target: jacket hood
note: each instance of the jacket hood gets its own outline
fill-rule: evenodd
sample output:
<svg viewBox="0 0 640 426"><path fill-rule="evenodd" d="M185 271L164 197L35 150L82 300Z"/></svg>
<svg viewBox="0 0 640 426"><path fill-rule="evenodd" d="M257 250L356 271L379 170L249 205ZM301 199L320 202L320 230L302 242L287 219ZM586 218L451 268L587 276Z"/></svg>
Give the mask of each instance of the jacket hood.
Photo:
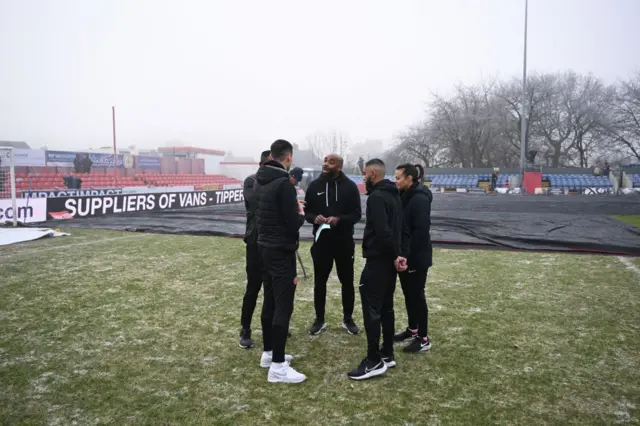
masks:
<svg viewBox="0 0 640 426"><path fill-rule="evenodd" d="M383 179L383 180L374 185L371 192L373 192L377 190L386 191L390 192L394 194L399 194L398 188L397 188L396 184L392 182L387 179Z"/></svg>
<svg viewBox="0 0 640 426"><path fill-rule="evenodd" d="M339 200L339 193L338 184L342 184L346 179L349 179L341 170L336 177L325 175L323 172L318 178L318 182L324 185L325 189L325 204L328 208L330 203L329 196L329 190L330 186L335 187L335 201L338 202Z"/></svg>
<svg viewBox="0 0 640 426"><path fill-rule="evenodd" d="M289 173L285 169L283 165L276 161L271 160L264 163L258 170L256 174L256 178L257 182L261 185L265 185L272 181L283 177L288 179Z"/></svg>
<svg viewBox="0 0 640 426"><path fill-rule="evenodd" d="M402 199L407 201L414 196L426 196L430 202L433 200L433 195L429 188L425 185L421 183L417 183L413 185L407 190L401 194Z"/></svg>
<svg viewBox="0 0 640 426"><path fill-rule="evenodd" d="M416 196L421 197L427 197L429 200L429 202L433 201L433 194L429 188L425 184L417 183L413 185L408 190L400 192L400 198L402 198L403 205L404 204L408 203L410 199Z"/></svg>

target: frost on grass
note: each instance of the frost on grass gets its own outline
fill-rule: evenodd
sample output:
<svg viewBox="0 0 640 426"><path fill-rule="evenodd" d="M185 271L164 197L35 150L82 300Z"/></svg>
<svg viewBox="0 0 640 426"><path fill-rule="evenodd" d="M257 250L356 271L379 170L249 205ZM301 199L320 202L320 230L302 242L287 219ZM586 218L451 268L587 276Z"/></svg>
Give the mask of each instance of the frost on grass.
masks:
<svg viewBox="0 0 640 426"><path fill-rule="evenodd" d="M460 409L466 406L472 402L474 400L471 398L466 398L460 397L453 400L448 401L440 403L440 406L445 408L449 408Z"/></svg>
<svg viewBox="0 0 640 426"><path fill-rule="evenodd" d="M468 287L472 285L470 283L452 282L448 282L443 285L446 287Z"/></svg>
<svg viewBox="0 0 640 426"><path fill-rule="evenodd" d="M628 423L634 420L631 414L630 410L634 410L636 408L635 404L630 403L626 401L623 401L618 404L617 410L613 414L615 415L617 423Z"/></svg>
<svg viewBox="0 0 640 426"><path fill-rule="evenodd" d="M365 335L349 336L339 326L342 316L340 284L330 279L327 301L328 331L312 338L305 333L313 316L313 280L299 281L287 352L295 355L295 367L310 377L304 386L275 387L266 382L267 371L259 367L261 293L253 320L254 350L241 350L237 346L241 300L246 283L244 273L244 246L241 241L221 238L150 235L144 238L52 250L26 264L5 257L1 266L11 271L1 284L6 302L0 312L0 380L7 391L0 391L0 424L261 424L361 424L378 419L385 424L468 423L470 416L479 424L535 424L543 414L547 423L567 424L566 413L575 413L576 424L638 422L634 411L638 403L640 368L637 317L637 277L616 258L445 250L436 250L427 285L430 330L435 346L430 352L413 357L397 350L398 366L383 377L360 384L348 380L345 375L366 353ZM75 230L72 239L94 240L114 237L111 232ZM399 284L395 299L396 329L407 323ZM313 269L308 244L301 244L300 253L308 273ZM356 290L355 322L362 324L359 295ZM416 389L428 389L420 394L420 410L411 402ZM358 254L355 260L356 282L364 263ZM82 264L72 260L82 254ZM562 395L548 401L547 395Z"/></svg>
<svg viewBox="0 0 640 426"><path fill-rule="evenodd" d="M517 300L529 297L531 296L531 293L525 292L522 292L514 294L510 295L511 299Z"/></svg>

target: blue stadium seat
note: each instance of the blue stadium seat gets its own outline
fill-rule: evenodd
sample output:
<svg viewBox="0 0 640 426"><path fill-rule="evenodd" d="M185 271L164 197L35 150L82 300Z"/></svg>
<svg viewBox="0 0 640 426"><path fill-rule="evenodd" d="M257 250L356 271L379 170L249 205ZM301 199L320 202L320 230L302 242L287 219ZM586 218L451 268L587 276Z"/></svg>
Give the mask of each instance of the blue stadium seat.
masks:
<svg viewBox="0 0 640 426"><path fill-rule="evenodd" d="M431 181L432 187L437 188L455 189L458 188L471 188L477 186L480 175L474 174L470 174L466 175L462 174L457 174L455 175L436 175L428 176Z"/></svg>
<svg viewBox="0 0 640 426"><path fill-rule="evenodd" d="M549 181L552 187L569 188L573 189L596 188L608 188L612 187L611 181L605 176L597 176L589 174L559 174L557 175L549 175Z"/></svg>

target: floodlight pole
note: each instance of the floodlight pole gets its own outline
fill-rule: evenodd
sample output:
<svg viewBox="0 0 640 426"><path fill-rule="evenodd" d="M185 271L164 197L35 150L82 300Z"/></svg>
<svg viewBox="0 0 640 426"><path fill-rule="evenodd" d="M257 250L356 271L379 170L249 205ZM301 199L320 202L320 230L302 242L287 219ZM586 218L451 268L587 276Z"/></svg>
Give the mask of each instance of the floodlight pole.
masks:
<svg viewBox="0 0 640 426"><path fill-rule="evenodd" d="M114 153L113 161L114 173L116 172L117 164L117 159L116 138L116 132L115 111L115 106L112 106L112 122L113 144L113 155Z"/></svg>
<svg viewBox="0 0 640 426"><path fill-rule="evenodd" d="M524 188L524 177L526 165L526 114L527 110L526 105L526 89L527 67L527 41L528 7L528 0L525 0L525 13L524 36L524 47L523 70L522 92L521 131L521 155L520 162L521 182L520 181L521 192Z"/></svg>

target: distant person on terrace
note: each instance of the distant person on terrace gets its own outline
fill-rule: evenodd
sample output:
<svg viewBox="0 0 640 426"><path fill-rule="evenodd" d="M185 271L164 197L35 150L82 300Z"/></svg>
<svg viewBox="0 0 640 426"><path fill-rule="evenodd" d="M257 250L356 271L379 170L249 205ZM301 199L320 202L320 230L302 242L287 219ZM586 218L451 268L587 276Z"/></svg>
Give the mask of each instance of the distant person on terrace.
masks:
<svg viewBox="0 0 640 426"><path fill-rule="evenodd" d="M82 166L81 172L87 173L87 174L91 173L92 164L93 164L92 160L89 158L89 154L85 154L85 156L82 162L81 166Z"/></svg>
<svg viewBox="0 0 640 426"><path fill-rule="evenodd" d="M496 190L499 173L499 170L496 168L494 168L494 170L491 175L490 180L490 191L494 192Z"/></svg>

